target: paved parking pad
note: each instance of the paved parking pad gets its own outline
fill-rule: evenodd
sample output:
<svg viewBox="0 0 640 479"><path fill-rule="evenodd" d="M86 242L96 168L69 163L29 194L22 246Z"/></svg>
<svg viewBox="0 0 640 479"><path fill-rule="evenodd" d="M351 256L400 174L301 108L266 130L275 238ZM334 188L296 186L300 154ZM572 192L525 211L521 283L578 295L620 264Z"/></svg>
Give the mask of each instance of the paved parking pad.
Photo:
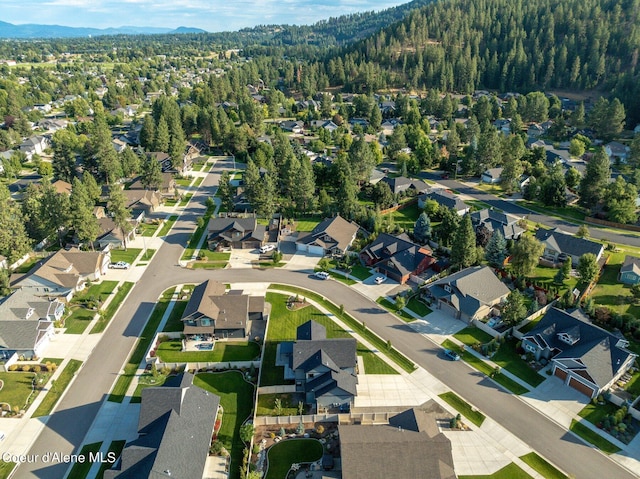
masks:
<svg viewBox="0 0 640 479"><path fill-rule="evenodd" d="M466 325L461 321L456 319L449 315L440 311L436 310L426 316L422 319L409 323L410 327L420 334L426 335L431 339L439 344L440 344L449 336L454 334L463 329Z"/></svg>
<svg viewBox="0 0 640 479"><path fill-rule="evenodd" d="M554 376L551 376L529 393L522 395L521 398L534 407L563 426L567 428L571 425L571 419L577 416L580 411L589 403L589 398L576 390L564 384L562 380Z"/></svg>
<svg viewBox="0 0 640 479"><path fill-rule="evenodd" d="M365 375L358 375L357 394L354 405L355 408L367 408L376 407L380 408L389 407L408 407L417 406L422 404L431 398L428 392L419 389L409 382L404 375Z"/></svg>

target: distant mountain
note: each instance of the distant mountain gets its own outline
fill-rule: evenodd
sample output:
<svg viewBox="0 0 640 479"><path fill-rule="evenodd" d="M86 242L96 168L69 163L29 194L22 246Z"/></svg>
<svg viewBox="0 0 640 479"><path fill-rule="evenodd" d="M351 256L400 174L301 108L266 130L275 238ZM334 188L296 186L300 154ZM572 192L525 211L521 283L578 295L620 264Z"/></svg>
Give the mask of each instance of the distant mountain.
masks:
<svg viewBox="0 0 640 479"><path fill-rule="evenodd" d="M30 39L35 38L73 38L94 36L115 35L181 34L206 33L206 31L197 28L185 27L182 26L176 29L148 27L126 26L115 28L100 29L94 28L71 27L56 25L50 25L30 24L16 25L9 23L0 21L0 38Z"/></svg>

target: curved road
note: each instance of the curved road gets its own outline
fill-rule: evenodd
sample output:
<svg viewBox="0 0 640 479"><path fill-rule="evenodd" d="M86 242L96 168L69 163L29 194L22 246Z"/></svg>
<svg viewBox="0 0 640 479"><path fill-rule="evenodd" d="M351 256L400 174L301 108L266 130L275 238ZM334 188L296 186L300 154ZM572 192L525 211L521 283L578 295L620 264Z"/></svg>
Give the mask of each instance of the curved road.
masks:
<svg viewBox="0 0 640 479"><path fill-rule="evenodd" d="M292 284L314 290L340 304L344 304L349 312L383 338L391 340L396 347L458 394L466 399L555 464L580 479L598 479L605 477L620 479L631 479L635 476L595 449L586 445L562 428L512 394L504 392L482 374L472 370L461 362L444 362L438 358L439 346L431 342L354 290L338 282L315 280L305 273L285 270L272 270L231 269L211 271L182 269L176 264L192 231L195 219L202 214L204 200L214 191L223 163L218 163L213 174L209 175L159 251L106 331L102 339L82 368L74 382L32 447L30 455L54 451L72 452L81 444L96 415L128 357L129 353L162 291L171 286L182 283L196 283L210 278L225 282L275 282ZM67 468L67 464L46 464L37 462L21 464L14 477L61 479Z"/></svg>
<svg viewBox="0 0 640 479"><path fill-rule="evenodd" d="M472 197L477 200L485 202L493 207L518 216L527 216L529 220L551 228L559 228L565 231L573 234L577 233L578 227L575 223L537 213L518 205L515 201L508 201L491 194L451 179L445 180L441 179L440 175L435 173L425 173L424 177L437 182L446 187L457 191L462 194ZM590 236L604 241L640 247L640 236L620 230L607 230L590 225Z"/></svg>

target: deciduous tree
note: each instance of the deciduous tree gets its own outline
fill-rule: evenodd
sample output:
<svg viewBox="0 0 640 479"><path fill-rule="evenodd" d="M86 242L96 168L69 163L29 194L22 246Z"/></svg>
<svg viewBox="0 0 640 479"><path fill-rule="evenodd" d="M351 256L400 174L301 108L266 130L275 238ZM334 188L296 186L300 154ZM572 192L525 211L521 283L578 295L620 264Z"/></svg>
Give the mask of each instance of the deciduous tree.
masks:
<svg viewBox="0 0 640 479"><path fill-rule="evenodd" d="M529 276L537 265L540 257L544 250L544 245L533 236L523 235L516 243L513 248L512 253L511 266L513 271L517 276L524 277Z"/></svg>

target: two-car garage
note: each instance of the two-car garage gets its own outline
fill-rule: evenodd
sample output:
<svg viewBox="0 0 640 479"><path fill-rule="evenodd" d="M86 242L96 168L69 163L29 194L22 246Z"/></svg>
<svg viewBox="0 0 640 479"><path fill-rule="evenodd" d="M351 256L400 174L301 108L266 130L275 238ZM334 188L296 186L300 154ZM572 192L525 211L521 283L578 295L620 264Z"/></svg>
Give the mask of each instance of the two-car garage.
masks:
<svg viewBox="0 0 640 479"><path fill-rule="evenodd" d="M559 378L567 385L572 388L589 397L589 398L593 398L596 394L596 389L580 381L572 376L570 378L568 372L556 366L554 371L554 375Z"/></svg>

